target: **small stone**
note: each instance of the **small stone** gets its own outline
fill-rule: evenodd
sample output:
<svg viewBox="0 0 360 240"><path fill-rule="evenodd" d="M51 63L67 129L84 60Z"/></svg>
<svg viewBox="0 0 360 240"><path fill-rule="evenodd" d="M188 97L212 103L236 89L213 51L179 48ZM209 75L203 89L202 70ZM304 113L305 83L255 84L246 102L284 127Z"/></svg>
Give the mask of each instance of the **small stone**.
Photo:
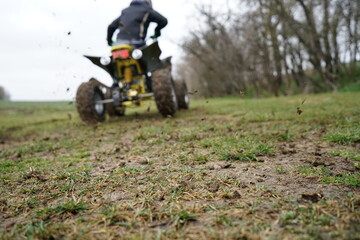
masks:
<svg viewBox="0 0 360 240"><path fill-rule="evenodd" d="M230 163L226 163L221 166L223 169L227 169L232 167L232 164Z"/></svg>
<svg viewBox="0 0 360 240"><path fill-rule="evenodd" d="M233 198L238 199L242 198L241 197L241 195L236 189L233 193Z"/></svg>
<svg viewBox="0 0 360 240"><path fill-rule="evenodd" d="M209 184L208 187L208 191L212 192L213 193L217 192L219 190L220 186L219 184L215 183L213 184Z"/></svg>
<svg viewBox="0 0 360 240"><path fill-rule="evenodd" d="M106 194L102 197L107 201L114 202L124 199L124 195L121 193L120 193L112 192L114 193Z"/></svg>
<svg viewBox="0 0 360 240"><path fill-rule="evenodd" d="M149 161L146 159L142 160L141 159L138 163L142 165L146 165L149 164Z"/></svg>
<svg viewBox="0 0 360 240"><path fill-rule="evenodd" d="M213 165L209 165L211 166L208 166L209 171L210 170L214 170L215 169Z"/></svg>
<svg viewBox="0 0 360 240"><path fill-rule="evenodd" d="M218 170L223 168L218 164L215 164L213 165L214 169Z"/></svg>
<svg viewBox="0 0 360 240"><path fill-rule="evenodd" d="M266 181L262 178L259 178L258 177L257 182L263 182Z"/></svg>
<svg viewBox="0 0 360 240"><path fill-rule="evenodd" d="M164 201L165 199L165 198L164 194L161 194L158 199L160 201Z"/></svg>

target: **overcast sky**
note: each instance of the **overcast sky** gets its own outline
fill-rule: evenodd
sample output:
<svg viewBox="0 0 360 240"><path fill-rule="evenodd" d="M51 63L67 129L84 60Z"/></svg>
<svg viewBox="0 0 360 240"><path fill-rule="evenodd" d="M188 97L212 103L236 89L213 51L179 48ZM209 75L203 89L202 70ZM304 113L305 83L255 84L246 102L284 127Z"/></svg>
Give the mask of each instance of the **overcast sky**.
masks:
<svg viewBox="0 0 360 240"><path fill-rule="evenodd" d="M129 5L131 0L16 0L14 1L5 1L1 4L0 13L1 18L0 25L1 36L0 41L0 83L10 94L12 100L28 100L32 101L41 100L70 100L74 99L77 87L89 78L94 77L106 84L110 84L112 80L109 75L81 55L85 54L97 56L109 56L109 48L106 42L106 35L107 27L120 13L122 9ZM162 32L162 37L158 40L163 51L162 57L174 56L174 62L179 61L181 49L176 45L187 35L190 26L198 25L194 12L194 3L209 3L213 0L153 0L154 9L158 11L168 18L169 24Z"/></svg>

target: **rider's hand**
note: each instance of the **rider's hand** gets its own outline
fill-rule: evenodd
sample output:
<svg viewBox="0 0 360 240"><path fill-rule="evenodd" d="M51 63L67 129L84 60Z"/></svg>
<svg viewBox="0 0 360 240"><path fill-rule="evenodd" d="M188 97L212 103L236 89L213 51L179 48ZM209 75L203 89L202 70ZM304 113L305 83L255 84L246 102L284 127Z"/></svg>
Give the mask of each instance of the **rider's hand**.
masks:
<svg viewBox="0 0 360 240"><path fill-rule="evenodd" d="M111 40L107 40L108 46L112 46L113 45L113 41Z"/></svg>

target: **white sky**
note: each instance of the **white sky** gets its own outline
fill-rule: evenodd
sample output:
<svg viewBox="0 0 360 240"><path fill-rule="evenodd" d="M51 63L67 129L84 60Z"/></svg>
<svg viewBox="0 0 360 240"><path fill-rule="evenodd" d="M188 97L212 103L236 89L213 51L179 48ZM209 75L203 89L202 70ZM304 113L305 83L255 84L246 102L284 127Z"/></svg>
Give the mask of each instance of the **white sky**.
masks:
<svg viewBox="0 0 360 240"><path fill-rule="evenodd" d="M114 19L120 15L121 10L129 5L130 0L18 0L8 1L2 0L0 11L1 20L0 25L1 36L0 41L0 83L10 94L12 100L70 100L74 99L77 87L83 82L93 77L110 86L112 81L109 75L81 55L85 54L97 56L109 56L109 48L106 42L107 27ZM162 57L174 56L174 63L179 60L181 50L177 45L186 35L191 27L198 24L197 19L194 15L194 3L211 3L211 0L153 0L154 9L168 18L169 24L162 32L162 36L159 40L163 53ZM152 34L149 28L148 35Z"/></svg>

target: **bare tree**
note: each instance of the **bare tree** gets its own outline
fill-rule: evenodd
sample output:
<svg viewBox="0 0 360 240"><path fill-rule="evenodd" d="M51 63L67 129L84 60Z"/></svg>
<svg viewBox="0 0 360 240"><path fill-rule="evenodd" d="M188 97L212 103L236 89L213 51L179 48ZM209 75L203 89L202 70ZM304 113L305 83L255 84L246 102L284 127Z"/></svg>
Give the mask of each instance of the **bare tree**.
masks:
<svg viewBox="0 0 360 240"><path fill-rule="evenodd" d="M10 100L10 94L6 91L4 87L0 86L0 100Z"/></svg>
<svg viewBox="0 0 360 240"><path fill-rule="evenodd" d="M266 91L276 96L298 92L317 92L329 90L335 91L342 83L341 76L348 73L355 74L356 63L360 58L360 1L344 0L236 0L242 4L247 4L248 10L240 14L229 11L222 14L213 11L211 7L203 6L199 7L198 11L204 24L200 30L192 31L189 37L183 44L183 48L187 54L182 69L190 69L182 72L191 72L193 78L200 83L196 85L203 90L205 96L216 96L232 94L245 90L254 92L256 96L260 96Z"/></svg>

